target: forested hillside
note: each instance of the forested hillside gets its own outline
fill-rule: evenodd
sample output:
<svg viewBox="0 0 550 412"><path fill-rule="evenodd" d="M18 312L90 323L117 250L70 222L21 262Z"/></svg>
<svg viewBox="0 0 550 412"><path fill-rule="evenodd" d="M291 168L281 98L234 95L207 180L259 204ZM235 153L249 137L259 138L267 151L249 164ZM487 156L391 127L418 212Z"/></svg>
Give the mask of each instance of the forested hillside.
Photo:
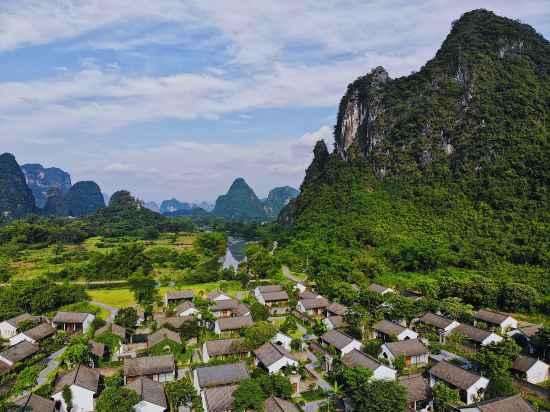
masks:
<svg viewBox="0 0 550 412"><path fill-rule="evenodd" d="M282 245L280 252L295 267L313 274L321 284L344 281L360 283L376 278L393 284L410 285L445 275L466 279L478 276L498 281L528 282L545 295L550 294L550 124L550 44L530 27L479 9L466 14L453 25L451 32L434 58L415 74L394 80L380 67L351 84L341 102L335 129L336 148L332 154L321 141L315 148L315 158L308 170L299 198L283 211L279 220L291 229L279 235Z"/></svg>

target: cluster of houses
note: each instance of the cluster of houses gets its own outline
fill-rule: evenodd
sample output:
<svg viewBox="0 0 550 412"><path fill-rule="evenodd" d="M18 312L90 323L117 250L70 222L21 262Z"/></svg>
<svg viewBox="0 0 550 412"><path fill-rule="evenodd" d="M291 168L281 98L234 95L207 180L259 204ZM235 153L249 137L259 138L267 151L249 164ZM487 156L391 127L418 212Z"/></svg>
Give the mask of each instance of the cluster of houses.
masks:
<svg viewBox="0 0 550 412"><path fill-rule="evenodd" d="M211 331L208 339L196 347L192 360L193 368L179 369L177 349L188 345L175 330L187 322L201 317L193 291L168 292L164 297L165 312L154 315L157 327L137 339L121 326L110 323L96 330L88 344L95 359L120 362L124 386L138 394L140 401L134 408L140 412L164 412L168 407L164 384L185 377L190 378L205 412L229 412L235 409L234 394L241 383L251 378L252 368L262 368L267 374L285 374L291 383L294 396L319 385L319 375L310 373L306 379L297 371L312 358L318 359L321 374L330 372L338 362L347 367L363 367L372 371L372 379L398 381L407 391L407 406L410 411L433 411L433 388L439 382L457 390L464 405L460 412L534 411L520 396L484 401L483 396L490 382L476 370L467 359L447 351L432 353L425 331L435 333L442 344L454 333L464 337L473 349L501 342L508 335L524 345L527 355L518 356L512 367L518 378L530 384L538 384L549 380L549 365L531 356L538 325L523 325L510 315L483 309L475 312L473 324L461 323L429 311L409 325L382 320L373 325L368 338L381 342L378 353L368 354L362 342L347 334L347 307L325 298L299 282L296 286L298 298L296 305L291 307L289 294L279 285L264 285L256 287L251 293L258 302L266 307L273 318L282 319L291 314L303 324L317 324L321 320L327 331L319 336L303 335L298 352L291 349L292 337L279 331L271 340L254 349L247 347L242 331L254 324L249 306L221 291L208 293L209 308L214 318L209 324ZM87 313L59 312L51 319L23 314L0 323L0 336L10 344L0 354L0 374L4 374L41 351L41 342L62 330L72 334L89 332L95 316ZM62 392L68 387L72 393L71 412L92 412L101 390L101 371L99 361L76 366L56 378L50 400L34 394L27 394L14 400L16 404L33 410L65 412L69 410ZM270 396L261 407L267 412L292 412L301 410L292 401ZM94 339L107 333L117 336L122 344L111 354L105 344ZM394 293L392 289L374 284L368 290L384 295ZM19 327L24 322L32 322L32 327L21 332ZM190 404L180 406L180 412L193 410ZM409 372L403 376L397 371L404 367Z"/></svg>

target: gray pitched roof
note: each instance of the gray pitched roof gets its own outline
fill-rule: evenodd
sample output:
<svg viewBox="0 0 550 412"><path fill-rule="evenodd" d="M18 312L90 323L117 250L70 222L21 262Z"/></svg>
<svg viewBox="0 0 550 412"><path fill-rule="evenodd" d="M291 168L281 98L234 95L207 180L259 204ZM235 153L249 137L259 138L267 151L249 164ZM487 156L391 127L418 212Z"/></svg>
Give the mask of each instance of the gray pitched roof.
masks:
<svg viewBox="0 0 550 412"><path fill-rule="evenodd" d="M187 310L195 308L194 304L193 303L189 301L185 301L175 307L174 311L178 314L183 312Z"/></svg>
<svg viewBox="0 0 550 412"><path fill-rule="evenodd" d="M341 360L344 365L352 368L355 367L362 367L370 369L374 371L382 364L375 359L358 350L354 349L343 356Z"/></svg>
<svg viewBox="0 0 550 412"><path fill-rule="evenodd" d="M98 369L92 369L83 365L79 365L58 379L54 389L54 394L62 391L64 386L76 385L96 393L98 389L99 377L100 375Z"/></svg>
<svg viewBox="0 0 550 412"><path fill-rule="evenodd" d="M536 358L528 357L530 356L519 355L515 360L512 367L514 369L521 372L526 372L538 361Z"/></svg>
<svg viewBox="0 0 550 412"><path fill-rule="evenodd" d="M283 348L270 342L267 342L255 350L254 349L254 354L259 361L265 366L268 367L283 358L287 358L292 360L296 360L293 355Z"/></svg>
<svg viewBox="0 0 550 412"><path fill-rule="evenodd" d="M103 334L104 333L108 332L120 337L120 338L125 339L126 337L126 328L123 327L119 325L112 323L107 323L102 327L100 328L95 331L94 336L99 336Z"/></svg>
<svg viewBox="0 0 550 412"><path fill-rule="evenodd" d="M23 334L36 341L39 341L55 334L57 330L48 323L43 323L39 325L24 332Z"/></svg>
<svg viewBox="0 0 550 412"><path fill-rule="evenodd" d="M40 319L39 317L31 315L28 313L24 313L19 315L12 318L6 320L6 322L10 324L12 326L17 328L20 323L28 320L35 321Z"/></svg>
<svg viewBox="0 0 550 412"><path fill-rule="evenodd" d="M189 321L196 319L192 316L184 316L182 317L172 317L164 318L159 320L160 326L169 325L177 329L181 328L183 324Z"/></svg>
<svg viewBox="0 0 550 412"><path fill-rule="evenodd" d="M232 310L232 314L236 316L243 316L249 313L250 313L250 309L246 304L240 303L236 308Z"/></svg>
<svg viewBox="0 0 550 412"><path fill-rule="evenodd" d="M201 367L196 369L199 386L202 388L235 384L239 383L250 378L245 362Z"/></svg>
<svg viewBox="0 0 550 412"><path fill-rule="evenodd" d="M313 292L309 290L305 290L305 291L300 293L299 295L299 299L304 300L310 299L314 299L318 297L320 295L313 293Z"/></svg>
<svg viewBox="0 0 550 412"><path fill-rule="evenodd" d="M272 396L265 400L263 406L263 412L299 412L297 406L290 401L276 397Z"/></svg>
<svg viewBox="0 0 550 412"><path fill-rule="evenodd" d="M239 302L233 299L229 299L225 300L215 301L214 305L210 308L212 312L222 311L227 310L232 310L238 307L239 303Z"/></svg>
<svg viewBox="0 0 550 412"><path fill-rule="evenodd" d="M347 313L348 309L347 307L338 303L333 302L327 307L327 311L329 311L336 314L336 315L343 316Z"/></svg>
<svg viewBox="0 0 550 412"><path fill-rule="evenodd" d="M389 342L385 344L389 351L396 357L401 355L410 356L416 356L429 353L428 349L425 347L419 339L411 339L395 342Z"/></svg>
<svg viewBox="0 0 550 412"><path fill-rule="evenodd" d="M510 316L504 313L499 312L486 309L481 309L473 314L476 319L483 321L487 323L499 325Z"/></svg>
<svg viewBox="0 0 550 412"><path fill-rule="evenodd" d="M535 336L543 327L543 325L537 324L539 325L529 324L525 324L527 325L523 325L517 329L523 334L523 335L529 338L531 338Z"/></svg>
<svg viewBox="0 0 550 412"><path fill-rule="evenodd" d="M453 320L444 317L430 312L425 313L420 319L423 323L432 326L436 327L440 329L444 329L450 325L453 321Z"/></svg>
<svg viewBox="0 0 550 412"><path fill-rule="evenodd" d="M11 347L1 352L0 351L0 356L14 363L21 361L35 354L40 350L39 346L31 343L25 340L24 340Z"/></svg>
<svg viewBox="0 0 550 412"><path fill-rule="evenodd" d="M330 321L334 328L344 328L350 325L346 322L343 316L330 316L326 318L326 319Z"/></svg>
<svg viewBox="0 0 550 412"><path fill-rule="evenodd" d="M28 394L17 398L12 402L18 406L17 411L20 412L53 412L55 407L55 403L53 400L47 399L37 395L33 394Z"/></svg>
<svg viewBox="0 0 550 412"><path fill-rule="evenodd" d="M219 291L213 291L209 293L208 292L207 299L209 300L213 300L220 296L228 296L228 295Z"/></svg>
<svg viewBox="0 0 550 412"><path fill-rule="evenodd" d="M382 293L388 289L390 289L386 287L379 284L373 283L370 286L369 284L368 290L373 292Z"/></svg>
<svg viewBox="0 0 550 412"><path fill-rule="evenodd" d="M236 338L234 339L224 339L207 341L205 344L207 351L210 356L218 356L249 352L244 346L245 340L244 338Z"/></svg>
<svg viewBox="0 0 550 412"><path fill-rule="evenodd" d="M88 343L88 347L90 348L90 352L99 358L103 358L105 354L105 344L91 340Z"/></svg>
<svg viewBox="0 0 550 412"><path fill-rule="evenodd" d="M305 309L313 309L324 308L328 307L329 303L329 302L326 298L322 297L318 297L316 298L308 299L304 299L300 300Z"/></svg>
<svg viewBox="0 0 550 412"><path fill-rule="evenodd" d="M281 285L277 285L275 284L273 285L268 285L258 286L258 290L262 295L265 293L270 293L282 291L283 289Z"/></svg>
<svg viewBox="0 0 550 412"><path fill-rule="evenodd" d="M193 299L195 293L191 290L183 290L181 291L177 291L167 292L166 295L167 300L191 299Z"/></svg>
<svg viewBox="0 0 550 412"><path fill-rule="evenodd" d="M266 302L279 301L284 301L289 299L288 295L286 291L278 291L274 292L266 292L262 293L262 296Z"/></svg>
<svg viewBox="0 0 550 412"><path fill-rule="evenodd" d="M480 343L484 341L488 337L492 334L490 333L492 332L481 329L472 326L467 324L462 324L453 330L458 333L473 340L474 341Z"/></svg>
<svg viewBox="0 0 550 412"><path fill-rule="evenodd" d="M325 342L330 345L335 347L340 350L351 343L353 340L352 338L345 334L336 330L329 330L323 334L320 338Z"/></svg>
<svg viewBox="0 0 550 412"><path fill-rule="evenodd" d="M146 377L140 377L129 384L125 387L134 391L138 394L141 400L166 408L168 406L164 389L163 385L150 379Z"/></svg>
<svg viewBox="0 0 550 412"><path fill-rule="evenodd" d="M475 406L482 412L535 412L534 408L518 394L510 397L495 399L490 400L482 402Z"/></svg>
<svg viewBox="0 0 550 412"><path fill-rule="evenodd" d="M402 376L398 379L400 384L405 387L407 394L407 402L416 402L425 400L433 398L432 391L430 386L428 380L424 378L421 374L410 375Z"/></svg>
<svg viewBox="0 0 550 412"><path fill-rule="evenodd" d="M383 333L390 336L396 336L398 335L406 329L400 325L397 324L386 320L381 320L373 325L373 329L374 329Z"/></svg>
<svg viewBox="0 0 550 412"><path fill-rule="evenodd" d="M83 323L90 314L89 313L71 312L57 312L57 313L51 322L56 323Z"/></svg>
<svg viewBox="0 0 550 412"><path fill-rule="evenodd" d="M234 400L233 393L238 389L239 385L229 385L225 386L208 388L204 391L204 397L207 408L209 412L223 412L230 411L234 410Z"/></svg>
<svg viewBox="0 0 550 412"><path fill-rule="evenodd" d="M245 316L235 317L223 318L217 319L218 324L221 331L235 330L244 328L253 325L254 323L250 314Z"/></svg>
<svg viewBox="0 0 550 412"><path fill-rule="evenodd" d="M163 328L156 331L152 334L147 337L147 342L149 347L152 347L162 342L166 339L181 345L182 341L180 336L177 332L164 328Z"/></svg>
<svg viewBox="0 0 550 412"><path fill-rule="evenodd" d="M131 359L124 359L124 376L131 377L141 376L164 373L170 373L175 371L175 364L173 355L164 355L160 356L154 356Z"/></svg>
<svg viewBox="0 0 550 412"><path fill-rule="evenodd" d="M481 378L481 376L472 372L444 361L438 363L430 369L429 373L434 376L460 389L467 390Z"/></svg>

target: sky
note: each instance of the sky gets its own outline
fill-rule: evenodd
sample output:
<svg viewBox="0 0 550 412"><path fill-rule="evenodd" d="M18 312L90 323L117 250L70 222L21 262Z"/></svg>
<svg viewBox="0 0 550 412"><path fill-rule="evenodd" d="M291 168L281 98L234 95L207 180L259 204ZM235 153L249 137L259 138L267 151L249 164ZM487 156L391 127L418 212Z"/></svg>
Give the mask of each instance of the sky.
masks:
<svg viewBox="0 0 550 412"><path fill-rule="evenodd" d="M311 160L313 144L320 138L333 145L332 131L339 102L349 82L382 64L393 77L407 75L432 58L450 29L452 21L467 11L482 7L529 24L550 39L550 0L496 0L488 1L414 0L0 0L0 152L13 152L20 164L33 163L59 167L71 173L73 181L95 180L107 194L125 188L144 201L158 201L174 197L184 201L214 200L242 175L261 197L273 187L288 185L298 187Z"/></svg>

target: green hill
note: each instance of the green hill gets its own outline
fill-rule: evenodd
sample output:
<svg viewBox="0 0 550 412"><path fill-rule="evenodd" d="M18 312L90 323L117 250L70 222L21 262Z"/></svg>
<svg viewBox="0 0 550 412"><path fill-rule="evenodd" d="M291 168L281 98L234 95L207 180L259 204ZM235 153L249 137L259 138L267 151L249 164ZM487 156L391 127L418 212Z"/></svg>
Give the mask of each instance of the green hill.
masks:
<svg viewBox="0 0 550 412"><path fill-rule="evenodd" d="M418 280L446 274L464 277L479 275L499 281L512 280L530 283L550 295L550 44L529 26L481 9L466 14L457 21L435 57L411 76L392 79L381 66L350 84L341 102L335 129L335 150L330 154L323 142L316 145L314 161L309 168L298 198L281 212L280 221L291 228L287 236L281 240L281 253L286 252L293 265L315 275L320 283L334 281L367 282L374 278L391 283L412 284Z"/></svg>
<svg viewBox="0 0 550 412"><path fill-rule="evenodd" d="M230 220L255 221L262 221L268 219L263 204L243 178L236 178L226 194L218 197L215 207L212 213L214 216Z"/></svg>

